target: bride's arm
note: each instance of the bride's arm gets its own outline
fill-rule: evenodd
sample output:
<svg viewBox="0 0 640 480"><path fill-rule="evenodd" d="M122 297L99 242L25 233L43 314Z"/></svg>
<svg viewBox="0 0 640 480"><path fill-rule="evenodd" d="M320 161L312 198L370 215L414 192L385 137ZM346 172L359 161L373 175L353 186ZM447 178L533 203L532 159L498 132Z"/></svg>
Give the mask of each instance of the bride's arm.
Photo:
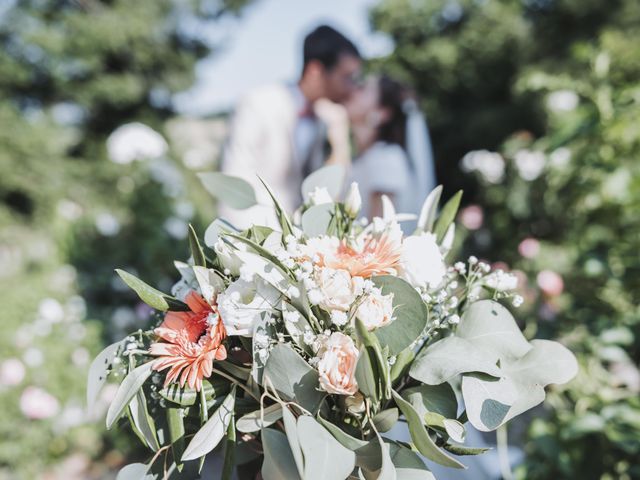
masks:
<svg viewBox="0 0 640 480"><path fill-rule="evenodd" d="M351 152L349 122L346 110L342 105L337 104L325 99L321 99L315 103L314 108L317 115L327 126L327 138L331 148L331 152L325 164L341 164L349 167L351 160Z"/></svg>

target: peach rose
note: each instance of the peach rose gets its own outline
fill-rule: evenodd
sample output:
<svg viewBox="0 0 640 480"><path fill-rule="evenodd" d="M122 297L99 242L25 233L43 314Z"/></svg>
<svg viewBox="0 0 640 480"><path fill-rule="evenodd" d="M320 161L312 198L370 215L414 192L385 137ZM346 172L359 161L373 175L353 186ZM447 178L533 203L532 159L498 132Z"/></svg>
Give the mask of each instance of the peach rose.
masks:
<svg viewBox="0 0 640 480"><path fill-rule="evenodd" d="M359 353L352 339L348 336L338 332L334 332L325 339L318 353L319 361L317 365L319 373L319 379L321 388L331 394L350 395L354 395L358 390L357 383L355 377L356 366Z"/></svg>
<svg viewBox="0 0 640 480"><path fill-rule="evenodd" d="M360 319L367 329L370 331L388 324L393 320L393 294L383 295L377 288L374 291L367 295L357 308L356 313L356 318Z"/></svg>
<svg viewBox="0 0 640 480"><path fill-rule="evenodd" d="M359 282L352 278L348 271L344 270L328 268L325 267L316 272L315 279L322 297L319 306L329 311L334 310L347 311L351 306L360 292Z"/></svg>

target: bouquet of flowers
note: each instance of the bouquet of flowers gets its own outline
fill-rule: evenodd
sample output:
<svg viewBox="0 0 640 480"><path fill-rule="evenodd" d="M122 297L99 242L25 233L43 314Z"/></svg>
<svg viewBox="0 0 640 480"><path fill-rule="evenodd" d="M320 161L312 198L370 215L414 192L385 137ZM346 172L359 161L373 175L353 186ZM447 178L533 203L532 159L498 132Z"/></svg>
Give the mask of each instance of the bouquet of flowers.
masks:
<svg viewBox="0 0 640 480"><path fill-rule="evenodd" d="M504 302L518 306L515 277L473 258L449 266L445 260L454 241L455 222L461 191L438 211L441 186L427 197L413 233L405 236L399 223L412 218L398 213L386 198L382 218L357 219L361 201L357 186L352 184L342 203L337 200L343 192L344 169L331 165L312 174L302 185L304 204L290 219L265 182L261 182L273 206L273 226L255 225L243 232L218 219L205 231L204 248L192 228L190 234L191 259L175 263L181 277L169 296L124 271L117 272L145 303L160 312L156 328L136 332L102 351L90 367L87 399L91 405L107 379L120 382L106 415L108 429L124 418L145 445L155 452L148 463L123 467L118 478L177 478L202 467L206 455L218 447L223 463L221 478L231 478L235 468L245 468L240 478L283 479L433 479L423 459L453 468L464 468L459 456L480 454L485 450L464 445L466 421L481 431L495 430L509 420L543 401L547 384L568 382L578 371L574 356L563 345L547 340L526 341ZM236 209L255 206L258 192L247 181L209 172L201 177L210 192ZM384 437L399 421L409 429L403 441Z"/></svg>

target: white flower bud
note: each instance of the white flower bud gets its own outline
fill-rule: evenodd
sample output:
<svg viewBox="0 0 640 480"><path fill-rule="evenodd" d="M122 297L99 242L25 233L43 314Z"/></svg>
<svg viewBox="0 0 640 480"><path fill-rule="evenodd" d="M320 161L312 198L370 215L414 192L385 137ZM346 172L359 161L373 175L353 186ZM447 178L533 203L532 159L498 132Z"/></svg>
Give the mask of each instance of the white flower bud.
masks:
<svg viewBox="0 0 640 480"><path fill-rule="evenodd" d="M358 214L361 208L362 201L357 182L352 182L348 193L345 200L345 209L347 213L350 217L355 218Z"/></svg>

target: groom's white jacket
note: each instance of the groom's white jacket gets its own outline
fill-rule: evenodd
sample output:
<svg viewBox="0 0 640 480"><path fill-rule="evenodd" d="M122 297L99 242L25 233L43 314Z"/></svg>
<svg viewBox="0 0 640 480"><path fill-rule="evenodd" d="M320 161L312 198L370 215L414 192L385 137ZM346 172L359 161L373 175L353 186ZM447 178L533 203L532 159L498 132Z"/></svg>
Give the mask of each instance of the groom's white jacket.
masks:
<svg viewBox="0 0 640 480"><path fill-rule="evenodd" d="M243 210L236 210L220 205L220 216L231 222L234 226L243 229L255 224L272 226L277 225L272 207L272 203L257 177L258 174L268 183L285 209L291 214L301 203L300 187L304 176L322 165L326 157L326 128L322 122L318 121L318 129L307 159L299 159L295 157L294 137L298 114L297 108L291 88L284 84L277 84L257 88L246 95L238 104L230 126L230 131L224 150L221 169L224 173L240 177L251 183L255 188L259 205Z"/></svg>

